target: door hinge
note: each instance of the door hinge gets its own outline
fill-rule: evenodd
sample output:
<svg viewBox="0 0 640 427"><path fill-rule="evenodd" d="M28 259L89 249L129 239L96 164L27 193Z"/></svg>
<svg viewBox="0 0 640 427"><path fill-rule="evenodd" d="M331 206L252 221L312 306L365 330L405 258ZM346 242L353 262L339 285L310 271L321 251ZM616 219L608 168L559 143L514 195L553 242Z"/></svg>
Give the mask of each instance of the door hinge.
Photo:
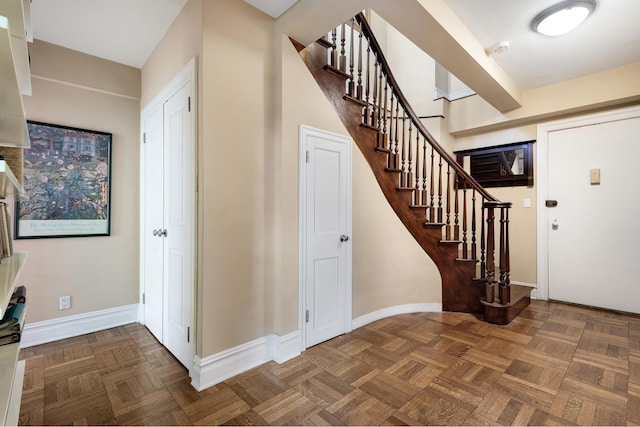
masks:
<svg viewBox="0 0 640 427"><path fill-rule="evenodd" d="M143 144L146 144L146 133L143 133Z"/></svg>
<svg viewBox="0 0 640 427"><path fill-rule="evenodd" d="M188 112L191 112L191 98L189 95L188 100Z"/></svg>
<svg viewBox="0 0 640 427"><path fill-rule="evenodd" d="M187 327L187 343L191 342L190 341L190 327Z"/></svg>
<svg viewBox="0 0 640 427"><path fill-rule="evenodd" d="M146 293L143 293L142 298L142 304L146 304Z"/></svg>
<svg viewBox="0 0 640 427"><path fill-rule="evenodd" d="M305 322L308 323L309 323L309 313L310 315L308 308L305 313Z"/></svg>
<svg viewBox="0 0 640 427"><path fill-rule="evenodd" d="M306 152L306 163L310 163L310 154L308 150Z"/></svg>

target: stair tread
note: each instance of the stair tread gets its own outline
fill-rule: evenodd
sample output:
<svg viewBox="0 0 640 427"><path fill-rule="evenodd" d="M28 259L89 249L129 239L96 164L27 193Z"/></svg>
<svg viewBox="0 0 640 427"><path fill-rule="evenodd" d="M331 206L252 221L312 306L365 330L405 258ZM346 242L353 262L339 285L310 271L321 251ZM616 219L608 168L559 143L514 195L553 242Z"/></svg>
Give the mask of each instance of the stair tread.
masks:
<svg viewBox="0 0 640 427"><path fill-rule="evenodd" d="M463 262L476 263L480 262L478 260L469 258L456 258L456 261Z"/></svg>
<svg viewBox="0 0 640 427"><path fill-rule="evenodd" d="M481 303L486 306L495 307L507 307L512 306L519 302L523 298L530 296L531 291L536 288L520 285L510 284L511 292L511 302L507 304L502 304L498 302L488 303L485 298L481 298Z"/></svg>
<svg viewBox="0 0 640 427"><path fill-rule="evenodd" d="M416 190L415 187L397 187L396 190L399 191L414 191Z"/></svg>
<svg viewBox="0 0 640 427"><path fill-rule="evenodd" d="M391 152L389 149L379 147L375 147L374 150L378 152L384 153L388 153L387 154Z"/></svg>
<svg viewBox="0 0 640 427"><path fill-rule="evenodd" d="M319 38L321 39L317 39L316 41L319 45L324 47L327 48L331 48L333 47L333 43L328 40L324 39L325 38Z"/></svg>
<svg viewBox="0 0 640 427"><path fill-rule="evenodd" d="M370 125L367 123L360 123L359 127L374 131L376 133L380 131L378 127Z"/></svg>
<svg viewBox="0 0 640 427"><path fill-rule="evenodd" d="M447 225L444 223L426 222L424 224L425 227L441 227Z"/></svg>
<svg viewBox="0 0 640 427"><path fill-rule="evenodd" d="M347 94L343 96L343 99L357 104L362 106L366 106L367 104L367 102L363 100L357 98ZM365 124L361 123L360 126L364 127L368 127L369 126L365 126Z"/></svg>
<svg viewBox="0 0 640 427"><path fill-rule="evenodd" d="M324 68L327 71L346 80L350 79L350 75L343 71L330 65L325 65Z"/></svg>

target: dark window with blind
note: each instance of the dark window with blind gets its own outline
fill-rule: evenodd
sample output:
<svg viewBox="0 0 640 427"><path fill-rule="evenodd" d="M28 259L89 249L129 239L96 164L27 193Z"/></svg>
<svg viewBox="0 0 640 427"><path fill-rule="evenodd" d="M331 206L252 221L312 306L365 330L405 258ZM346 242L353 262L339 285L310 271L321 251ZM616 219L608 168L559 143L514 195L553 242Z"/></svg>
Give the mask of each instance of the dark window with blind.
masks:
<svg viewBox="0 0 640 427"><path fill-rule="evenodd" d="M536 141L525 141L517 143L478 149L459 151L455 152L458 163L468 168L472 177L485 187L526 186L533 186L533 161L532 144Z"/></svg>

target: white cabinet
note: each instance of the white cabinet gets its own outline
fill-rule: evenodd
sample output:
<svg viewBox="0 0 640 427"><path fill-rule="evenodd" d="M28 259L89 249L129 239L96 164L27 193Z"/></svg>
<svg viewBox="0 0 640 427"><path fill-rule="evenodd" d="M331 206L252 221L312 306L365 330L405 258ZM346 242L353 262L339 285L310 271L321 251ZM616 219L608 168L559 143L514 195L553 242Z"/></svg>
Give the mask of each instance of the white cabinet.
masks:
<svg viewBox="0 0 640 427"><path fill-rule="evenodd" d="M31 86L29 60L27 41L32 41L30 22L30 0L0 0L0 145L5 146L28 148L30 144L22 96L31 94ZM24 371L24 362L18 362L20 343L0 345L0 425L17 425L18 421ZM14 253L11 257L2 259L0 263L0 318L5 314L12 294L16 286L18 277L26 259L26 253ZM5 161L0 159L0 199L4 199L7 194L14 194L17 200L24 198L24 190Z"/></svg>
<svg viewBox="0 0 640 427"><path fill-rule="evenodd" d="M0 107L0 145L24 147L30 146L22 97L22 95L31 95L31 86L29 60L27 46L29 25L25 19L25 9L28 13L29 1L17 0L0 0L0 76L3 76L0 80Z"/></svg>
<svg viewBox="0 0 640 427"><path fill-rule="evenodd" d="M17 343L0 346L0 425L17 425L21 397L24 369L24 362L18 362L18 356L21 343ZM26 253L16 253L11 257L3 259L0 265L0 309L2 316L6 311L7 305L10 299L12 293L16 286L17 279L26 259Z"/></svg>
<svg viewBox="0 0 640 427"><path fill-rule="evenodd" d="M18 420L24 370L24 362L18 362L20 342L14 344L0 345L0 425L17 425ZM26 259L26 253L14 253L11 257L0 260L0 319L5 314L13 292L17 285L17 280ZM20 198L24 191L5 161L0 161L0 198L4 198L6 194L13 193Z"/></svg>

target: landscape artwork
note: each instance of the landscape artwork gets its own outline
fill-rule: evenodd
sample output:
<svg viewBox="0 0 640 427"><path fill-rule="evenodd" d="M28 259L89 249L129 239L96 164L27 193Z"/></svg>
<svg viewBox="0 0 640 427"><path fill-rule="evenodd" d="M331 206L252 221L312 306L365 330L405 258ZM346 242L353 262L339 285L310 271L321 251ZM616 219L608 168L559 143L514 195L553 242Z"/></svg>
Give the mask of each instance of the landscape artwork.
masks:
<svg viewBox="0 0 640 427"><path fill-rule="evenodd" d="M109 133L29 121L27 123L31 147L24 150L23 184L26 195L25 199L16 201L16 220L15 239L34 238L95 236L108 236L110 232L110 199L111 151L112 135Z"/></svg>

